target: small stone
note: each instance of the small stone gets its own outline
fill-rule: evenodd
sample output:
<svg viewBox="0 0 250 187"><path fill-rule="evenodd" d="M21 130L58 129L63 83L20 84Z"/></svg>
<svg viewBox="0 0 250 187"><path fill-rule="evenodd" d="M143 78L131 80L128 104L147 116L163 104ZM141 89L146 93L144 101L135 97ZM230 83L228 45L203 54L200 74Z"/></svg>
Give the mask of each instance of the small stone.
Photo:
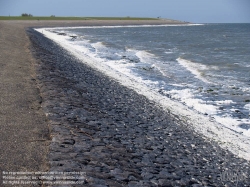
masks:
<svg viewBox="0 0 250 187"><path fill-rule="evenodd" d="M128 184L128 187L142 187L139 182L134 181L130 181Z"/></svg>
<svg viewBox="0 0 250 187"><path fill-rule="evenodd" d="M75 144L75 140L73 139L65 139L62 143L62 144L66 144L73 145Z"/></svg>
<svg viewBox="0 0 250 187"><path fill-rule="evenodd" d="M160 186L168 187L172 187L172 185L170 181L166 179L160 179L159 178L158 183Z"/></svg>
<svg viewBox="0 0 250 187"><path fill-rule="evenodd" d="M154 177L153 174L147 172L143 172L141 175L145 181L145 178L147 180L152 179Z"/></svg>
<svg viewBox="0 0 250 187"><path fill-rule="evenodd" d="M139 180L137 178L132 175L129 175L128 180L130 181L134 181Z"/></svg>

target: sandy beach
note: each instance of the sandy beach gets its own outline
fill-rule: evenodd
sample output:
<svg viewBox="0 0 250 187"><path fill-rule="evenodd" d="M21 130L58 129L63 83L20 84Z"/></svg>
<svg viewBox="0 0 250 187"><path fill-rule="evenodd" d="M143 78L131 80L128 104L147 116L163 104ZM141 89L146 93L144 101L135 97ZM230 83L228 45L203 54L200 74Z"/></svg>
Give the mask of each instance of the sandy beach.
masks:
<svg viewBox="0 0 250 187"><path fill-rule="evenodd" d="M29 28L34 27L121 25L147 25L170 24L182 24L182 22L156 21L87 21L0 21L0 121L1 134L0 139L0 171L76 171L85 173L85 178L82 182L82 186L220 186L235 186L236 180L230 181L222 177L226 170L229 174L236 173L242 178L237 183L246 186L250 184L249 176L250 172L249 164L246 160L238 158L228 151L222 149L213 142L207 142L202 137L178 122L178 117L174 118L146 98L110 79L106 76L82 63L50 40Z"/></svg>

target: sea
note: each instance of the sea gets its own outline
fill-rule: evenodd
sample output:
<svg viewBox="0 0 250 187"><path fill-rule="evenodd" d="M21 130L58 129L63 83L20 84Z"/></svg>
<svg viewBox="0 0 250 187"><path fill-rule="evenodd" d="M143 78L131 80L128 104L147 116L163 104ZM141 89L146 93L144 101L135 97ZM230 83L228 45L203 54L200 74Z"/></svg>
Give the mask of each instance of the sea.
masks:
<svg viewBox="0 0 250 187"><path fill-rule="evenodd" d="M134 81L134 85L142 85L148 89L154 91L162 97L180 104L191 110L197 114L215 122L220 125L234 132L244 136L250 137L250 46L250 24L188 24L184 25L177 25L111 26L73 27L49 28L45 28L42 32L53 34L53 38L63 46L68 46L78 52L79 56L83 56L94 61L97 67L108 67L107 71L114 71L125 79Z"/></svg>

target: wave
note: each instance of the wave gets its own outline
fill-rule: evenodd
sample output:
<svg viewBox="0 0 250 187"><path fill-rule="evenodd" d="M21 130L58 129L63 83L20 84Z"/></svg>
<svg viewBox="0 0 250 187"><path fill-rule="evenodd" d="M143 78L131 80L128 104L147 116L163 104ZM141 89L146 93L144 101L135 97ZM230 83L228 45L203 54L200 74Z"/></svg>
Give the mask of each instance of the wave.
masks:
<svg viewBox="0 0 250 187"><path fill-rule="evenodd" d="M206 83L212 83L208 81L202 74L203 73L202 71L210 69L205 65L201 64L187 60L180 57L177 59L176 59L178 63L184 67L194 75L195 75L195 77L201 80Z"/></svg>
<svg viewBox="0 0 250 187"><path fill-rule="evenodd" d="M140 62L153 64L150 62L152 62L154 57L155 57L155 55L150 53L146 51L140 50L135 50L135 55L139 58Z"/></svg>

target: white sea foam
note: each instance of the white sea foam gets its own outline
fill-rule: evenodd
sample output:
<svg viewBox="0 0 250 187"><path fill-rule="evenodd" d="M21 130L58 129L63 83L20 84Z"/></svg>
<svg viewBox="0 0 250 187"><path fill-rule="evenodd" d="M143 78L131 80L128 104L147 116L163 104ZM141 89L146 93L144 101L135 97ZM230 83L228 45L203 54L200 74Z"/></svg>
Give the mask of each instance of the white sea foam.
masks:
<svg viewBox="0 0 250 187"><path fill-rule="evenodd" d="M244 92L250 92L250 88L248 87L241 87L240 89Z"/></svg>
<svg viewBox="0 0 250 187"><path fill-rule="evenodd" d="M210 118L221 124L225 127L234 131L237 133L240 133L246 136L250 137L250 131L246 129L241 128L240 125L243 124L249 124L250 126L250 120L245 118L246 119L236 119L231 117L231 115L226 114L222 116L218 114L218 106L216 105L228 105L234 103L232 100L224 100L209 102L208 103L203 100L199 99L197 99L193 96L197 95L191 90L189 89L184 89L180 90L173 90L165 92L167 94L173 99L177 100L181 102L190 108L194 109L200 113L208 115ZM246 104L248 105L245 105L245 108L250 110L250 104ZM230 109L234 112L235 112L236 109Z"/></svg>
<svg viewBox="0 0 250 187"><path fill-rule="evenodd" d="M180 84L170 84L173 86L180 87L184 87L184 85Z"/></svg>
<svg viewBox="0 0 250 187"><path fill-rule="evenodd" d="M46 31L46 29L35 29L38 31L44 34L44 35L57 43L79 59L84 63L97 70L112 78L117 80L120 84L128 87L135 90L138 93L145 96L149 99L155 101L159 106L168 111L170 111L170 114L176 115L180 116L181 120L180 123L185 123L191 128L198 133L202 134L206 137L208 141L212 140L217 142L221 147L229 150L235 154L250 161L250 135L249 130L240 129L244 132L240 134L232 129L226 127L220 123L215 122L211 116L202 115L193 110L189 107L182 104L166 97L162 95L156 90L150 89L147 85L148 83L137 77L131 77L128 72L117 71L117 70L113 62L112 65L108 65L109 62L103 63L101 62L102 58L96 58L92 53L88 53L88 49L84 49L83 50L84 46L77 46L73 43L69 41L70 37L58 35L54 33ZM197 110L202 112L202 108L207 104L201 101L197 100L192 100L192 92L186 89L186 93L181 97L187 98L183 101L190 105ZM176 99L181 99L180 92L176 91L172 91L172 95L176 97ZM209 106L205 109L213 115L216 109L216 108ZM247 123L250 121L244 120L238 123ZM230 122L227 120L230 117L225 117L224 121ZM218 121L223 119L219 119L215 119ZM197 73L196 69L193 71ZM248 104L246 107L248 108Z"/></svg>
<svg viewBox="0 0 250 187"><path fill-rule="evenodd" d="M218 122L222 124L229 129L233 130L234 131L247 137L250 137L250 129L245 129L240 126L242 124L250 125L250 120L248 119L237 119L233 118L230 116L223 116L225 117L218 116L214 116L214 119Z"/></svg>
<svg viewBox="0 0 250 187"><path fill-rule="evenodd" d="M236 103L231 100L222 100L220 101L215 101L215 103L220 105L225 104L229 104Z"/></svg>
<svg viewBox="0 0 250 187"><path fill-rule="evenodd" d="M181 90L174 90L168 91L165 93L170 94L172 99L175 99L180 101L189 107L192 108L197 111L203 114L205 114L212 115L217 113L217 107L213 105L208 104L204 101L203 100L194 98L194 94L195 95L192 90L188 89L183 89Z"/></svg>

